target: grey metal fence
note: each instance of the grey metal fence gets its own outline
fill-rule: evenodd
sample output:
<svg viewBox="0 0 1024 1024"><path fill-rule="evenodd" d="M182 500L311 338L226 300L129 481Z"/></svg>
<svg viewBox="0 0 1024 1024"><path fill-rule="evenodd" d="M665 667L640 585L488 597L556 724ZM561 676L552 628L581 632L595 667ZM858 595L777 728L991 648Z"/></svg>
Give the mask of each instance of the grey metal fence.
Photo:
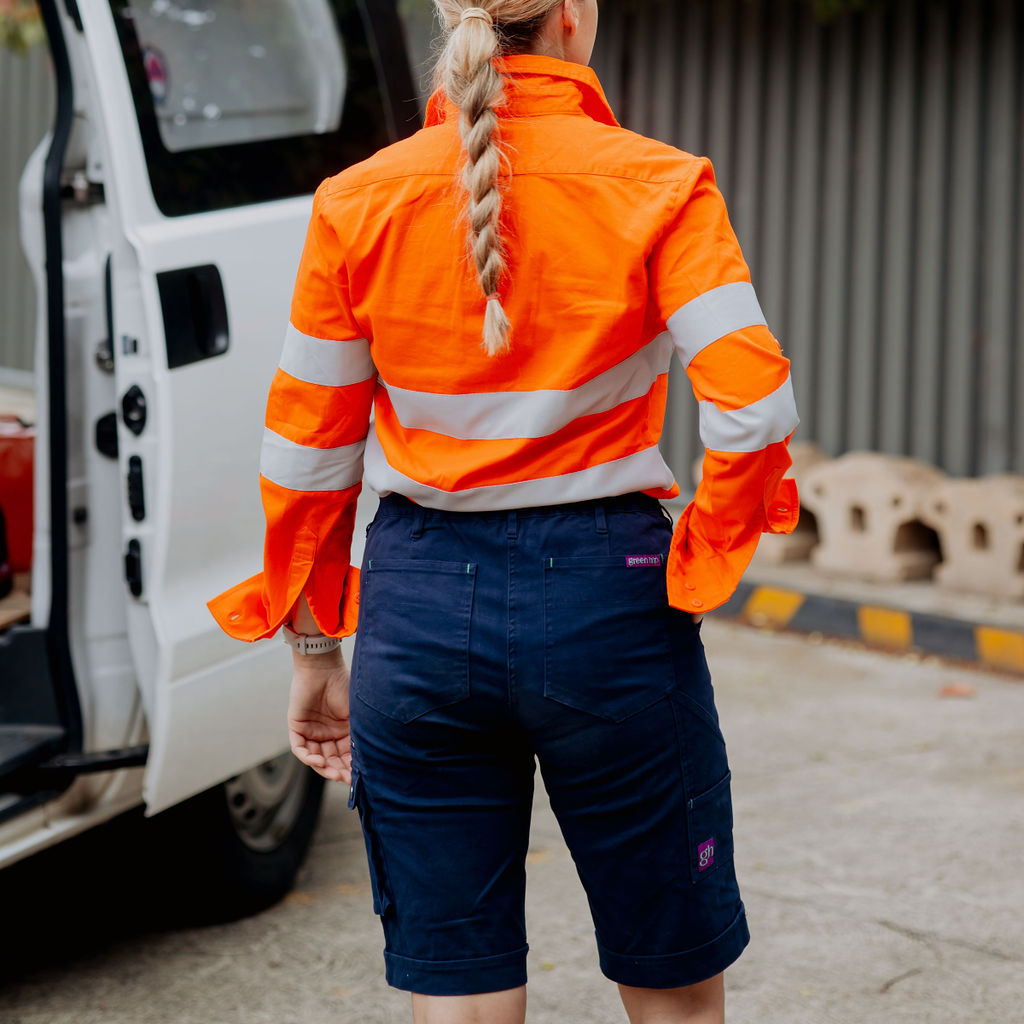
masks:
<svg viewBox="0 0 1024 1024"><path fill-rule="evenodd" d="M21 251L19 239L18 186L21 171L29 155L46 132L52 119L53 89L47 54L41 47L24 56L16 55L0 48L0 195L0 378L17 379L31 371L36 307L31 279Z"/></svg>
<svg viewBox="0 0 1024 1024"><path fill-rule="evenodd" d="M855 448L915 455L958 475L1024 470L1024 3L1013 0L904 0L822 25L796 0L669 0L630 14L623 5L606 6L595 65L624 124L712 159L769 321L790 357L803 422L798 436L816 441L832 454ZM698 448L691 402L681 401L678 380L664 448L680 474Z"/></svg>

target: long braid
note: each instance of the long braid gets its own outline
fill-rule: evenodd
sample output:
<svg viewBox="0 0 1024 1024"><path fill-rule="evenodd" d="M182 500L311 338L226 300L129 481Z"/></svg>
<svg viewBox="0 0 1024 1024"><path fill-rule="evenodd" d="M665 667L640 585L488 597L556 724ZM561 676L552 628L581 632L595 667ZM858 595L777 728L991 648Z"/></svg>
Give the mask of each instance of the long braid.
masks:
<svg viewBox="0 0 1024 1024"><path fill-rule="evenodd" d="M492 62L501 50L499 31L494 22L506 23L511 28L534 24L557 4L558 0L483 0L478 7L455 0L435 0L441 16L451 31L438 64L438 76L446 95L459 110L459 128L466 157L461 180L467 196L468 242L486 304L483 333L483 346L490 356L506 351L510 342L511 326L497 293L507 270L500 225L502 193L499 177L502 155L498 132L498 120L495 110L502 100L504 80Z"/></svg>

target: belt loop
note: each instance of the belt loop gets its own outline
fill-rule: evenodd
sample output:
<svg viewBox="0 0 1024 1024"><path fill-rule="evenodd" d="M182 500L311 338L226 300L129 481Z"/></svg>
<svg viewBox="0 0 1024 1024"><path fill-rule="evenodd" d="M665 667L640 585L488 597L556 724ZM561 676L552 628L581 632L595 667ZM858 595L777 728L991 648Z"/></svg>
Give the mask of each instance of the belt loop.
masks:
<svg viewBox="0 0 1024 1024"><path fill-rule="evenodd" d="M411 540L419 540L422 536L425 528L426 510L423 506L417 505L413 511L413 526L411 536Z"/></svg>
<svg viewBox="0 0 1024 1024"><path fill-rule="evenodd" d="M608 533L608 529L604 505L602 504L597 504L594 509L595 521L596 530L598 534L604 535Z"/></svg>
<svg viewBox="0 0 1024 1024"><path fill-rule="evenodd" d="M508 515L507 522L507 537L510 539L516 539L518 536L518 518L516 510L511 510Z"/></svg>

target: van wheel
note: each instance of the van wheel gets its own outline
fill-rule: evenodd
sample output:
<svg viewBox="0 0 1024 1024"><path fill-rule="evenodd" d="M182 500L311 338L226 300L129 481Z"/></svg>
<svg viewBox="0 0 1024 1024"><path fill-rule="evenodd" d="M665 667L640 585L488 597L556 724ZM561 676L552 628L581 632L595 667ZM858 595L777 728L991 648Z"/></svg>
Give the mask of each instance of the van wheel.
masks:
<svg viewBox="0 0 1024 1024"><path fill-rule="evenodd" d="M158 859L173 907L192 920L223 921L245 916L267 908L288 892L310 846L323 796L324 779L301 764L291 753L285 753L202 793L152 819Z"/></svg>

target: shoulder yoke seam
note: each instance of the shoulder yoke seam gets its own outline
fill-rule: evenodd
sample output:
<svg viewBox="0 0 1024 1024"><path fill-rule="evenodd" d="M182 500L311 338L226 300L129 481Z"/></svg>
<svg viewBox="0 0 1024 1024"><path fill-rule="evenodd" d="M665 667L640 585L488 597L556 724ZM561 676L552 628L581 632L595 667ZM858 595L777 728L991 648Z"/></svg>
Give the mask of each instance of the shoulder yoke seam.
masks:
<svg viewBox="0 0 1024 1024"><path fill-rule="evenodd" d="M689 179L692 175L674 175L665 177L651 178L638 177L623 173L581 170L562 171L537 169L517 172L511 177L595 177L629 181L639 184L659 185L672 184L678 186ZM451 172L429 171L417 171L373 178L349 184L339 184L327 187L324 191L325 198L345 192L354 191L371 185L416 178L455 178Z"/></svg>

